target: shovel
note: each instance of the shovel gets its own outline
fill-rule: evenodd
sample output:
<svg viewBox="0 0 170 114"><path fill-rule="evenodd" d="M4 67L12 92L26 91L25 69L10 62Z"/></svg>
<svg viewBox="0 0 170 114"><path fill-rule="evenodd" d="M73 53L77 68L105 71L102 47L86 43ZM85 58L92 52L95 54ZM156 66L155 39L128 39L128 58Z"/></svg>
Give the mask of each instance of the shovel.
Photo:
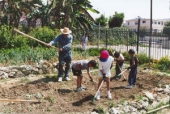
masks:
<svg viewBox="0 0 170 114"><path fill-rule="evenodd" d="M117 62L117 64L122 74L118 74L117 76L119 76L123 74L122 72L122 70L119 65ZM124 81L126 81L126 77L123 75ZM127 69L126 68L126 70L127 70Z"/></svg>
<svg viewBox="0 0 170 114"><path fill-rule="evenodd" d="M118 77L123 74L123 73L127 71L127 69L125 69L125 70L120 73L121 74L115 75Z"/></svg>
<svg viewBox="0 0 170 114"><path fill-rule="evenodd" d="M94 100L95 100L97 95L100 90L100 89L103 84L104 80L102 80L102 81L94 97L95 98L93 98L91 103L94 104Z"/></svg>

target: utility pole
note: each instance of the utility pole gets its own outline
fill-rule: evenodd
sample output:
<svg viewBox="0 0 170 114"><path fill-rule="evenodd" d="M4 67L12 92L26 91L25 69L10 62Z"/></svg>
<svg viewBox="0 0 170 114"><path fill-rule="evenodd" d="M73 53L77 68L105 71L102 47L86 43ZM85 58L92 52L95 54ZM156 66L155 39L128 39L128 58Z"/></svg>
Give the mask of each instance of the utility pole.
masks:
<svg viewBox="0 0 170 114"><path fill-rule="evenodd" d="M149 45L149 68L150 70L150 65L151 53L151 49L152 35L152 0L150 0L150 32Z"/></svg>

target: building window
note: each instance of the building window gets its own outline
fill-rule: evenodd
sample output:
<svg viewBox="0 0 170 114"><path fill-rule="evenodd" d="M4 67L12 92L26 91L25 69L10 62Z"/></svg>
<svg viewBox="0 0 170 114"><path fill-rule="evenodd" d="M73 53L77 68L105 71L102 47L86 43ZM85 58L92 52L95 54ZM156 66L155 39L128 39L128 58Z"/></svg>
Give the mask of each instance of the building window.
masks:
<svg viewBox="0 0 170 114"><path fill-rule="evenodd" d="M146 21L141 21L144 23L146 23Z"/></svg>
<svg viewBox="0 0 170 114"><path fill-rule="evenodd" d="M157 23L160 24L160 22Z"/></svg>
<svg viewBox="0 0 170 114"><path fill-rule="evenodd" d="M138 22L135 22L135 25L138 25Z"/></svg>
<svg viewBox="0 0 170 114"><path fill-rule="evenodd" d="M154 24L157 24L157 22L154 22Z"/></svg>
<svg viewBox="0 0 170 114"><path fill-rule="evenodd" d="M157 32L157 29L154 29L154 32Z"/></svg>
<svg viewBox="0 0 170 114"><path fill-rule="evenodd" d="M128 24L129 25L130 25L129 21Z"/></svg>

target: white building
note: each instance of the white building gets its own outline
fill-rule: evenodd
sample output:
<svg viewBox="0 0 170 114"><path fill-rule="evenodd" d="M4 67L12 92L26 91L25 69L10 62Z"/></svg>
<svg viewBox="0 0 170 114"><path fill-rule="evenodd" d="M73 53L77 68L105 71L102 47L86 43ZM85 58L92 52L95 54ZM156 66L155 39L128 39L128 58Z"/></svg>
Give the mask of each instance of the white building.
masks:
<svg viewBox="0 0 170 114"><path fill-rule="evenodd" d="M152 31L155 32L161 32L163 30L165 22L168 21L170 21L170 19L153 19L152 22ZM125 25L127 27L133 30L133 31L137 31L138 29L138 24L139 18L135 18L135 19L126 20ZM143 29L150 30L150 19L140 18L140 29Z"/></svg>

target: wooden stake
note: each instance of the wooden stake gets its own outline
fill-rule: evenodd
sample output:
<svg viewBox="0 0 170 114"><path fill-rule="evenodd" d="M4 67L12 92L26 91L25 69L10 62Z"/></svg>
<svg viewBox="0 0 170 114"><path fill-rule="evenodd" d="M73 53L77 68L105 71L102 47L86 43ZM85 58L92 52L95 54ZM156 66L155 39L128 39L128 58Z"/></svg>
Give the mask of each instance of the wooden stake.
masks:
<svg viewBox="0 0 170 114"><path fill-rule="evenodd" d="M14 28L14 31L21 34L22 35L26 36L31 39L43 44L47 46L50 46L48 44L33 37L22 32ZM49 47L56 48L55 46L51 46Z"/></svg>
<svg viewBox="0 0 170 114"><path fill-rule="evenodd" d="M166 108L170 106L170 104L163 106L159 108L155 109L152 110L147 112L147 114L152 113L159 110Z"/></svg>

